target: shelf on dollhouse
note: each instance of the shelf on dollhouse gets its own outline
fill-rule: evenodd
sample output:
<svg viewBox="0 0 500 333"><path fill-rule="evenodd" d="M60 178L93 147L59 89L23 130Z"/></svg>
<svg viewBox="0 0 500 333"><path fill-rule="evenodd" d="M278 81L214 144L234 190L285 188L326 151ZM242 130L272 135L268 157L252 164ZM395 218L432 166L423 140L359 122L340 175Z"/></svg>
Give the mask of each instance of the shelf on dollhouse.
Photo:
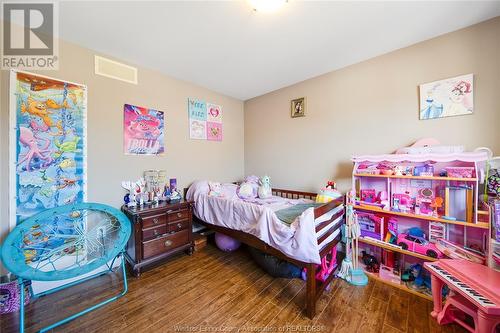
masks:
<svg viewBox="0 0 500 333"><path fill-rule="evenodd" d="M435 261L438 259L424 255L414 252L406 250L403 249L399 247L391 246L392 245L381 241L375 241L368 238L359 237L359 242L378 247L391 251L397 252L402 254L407 255L418 258L428 261Z"/></svg>
<svg viewBox="0 0 500 333"><path fill-rule="evenodd" d="M481 222L475 223L459 221L450 220L441 218L437 218L432 216L421 215L408 213L399 212L384 210L375 206L361 205L355 205L354 208L356 209L374 212L378 213L405 217L438 222L459 225L475 228L489 229L489 223Z"/></svg>
<svg viewBox="0 0 500 333"><path fill-rule="evenodd" d="M455 181L472 182L476 182L478 179L474 177L474 178L447 177L437 176L421 176L399 175L394 175L372 174L363 174L357 173L353 175L355 176L353 177L365 177L384 178L407 179L416 179L427 180L450 181Z"/></svg>
<svg viewBox="0 0 500 333"><path fill-rule="evenodd" d="M432 296L430 295L425 294L418 291L410 288L405 285L407 284L402 283L398 283L387 280L384 279L380 277L378 273L376 273L370 272L365 270L365 272L368 277L381 282L389 285L401 290L403 290L410 293L431 301L433 300Z"/></svg>

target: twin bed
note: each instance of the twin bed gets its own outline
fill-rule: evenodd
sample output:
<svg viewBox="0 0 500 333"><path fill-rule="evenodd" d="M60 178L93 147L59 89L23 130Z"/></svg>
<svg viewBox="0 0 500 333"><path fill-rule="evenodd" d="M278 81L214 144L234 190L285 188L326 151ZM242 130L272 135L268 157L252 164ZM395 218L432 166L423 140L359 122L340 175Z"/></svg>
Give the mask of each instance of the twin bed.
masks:
<svg viewBox="0 0 500 333"><path fill-rule="evenodd" d="M314 204L315 193L276 189L272 189L273 196L267 199L240 199L237 194L238 184L222 184L221 196L209 196L208 181L197 181L192 184L185 194L186 199L195 201L194 214L197 222L216 231L237 239L250 246L306 269L306 313L309 318L314 318L316 301L334 277L333 272L323 281L317 279L316 274L321 268L322 259L331 255L341 237L341 226L344 222L344 198L342 197L324 204Z"/></svg>

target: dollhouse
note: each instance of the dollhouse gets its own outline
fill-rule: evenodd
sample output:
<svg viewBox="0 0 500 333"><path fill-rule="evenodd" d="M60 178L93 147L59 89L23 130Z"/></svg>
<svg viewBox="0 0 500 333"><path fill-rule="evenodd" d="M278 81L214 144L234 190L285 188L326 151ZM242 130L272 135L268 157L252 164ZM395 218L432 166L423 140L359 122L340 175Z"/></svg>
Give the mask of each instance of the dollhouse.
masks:
<svg viewBox="0 0 500 333"><path fill-rule="evenodd" d="M420 269L423 261L434 261L446 255L468 256L476 260L487 257L489 245L489 223L480 217L489 213L482 208L479 195L482 190L485 176L487 156L484 152L437 154L433 153L417 154L366 155L353 157L354 164L352 181L356 199L354 208L360 222L361 236L359 240L363 245L365 252L373 255L380 261L383 272L366 272L371 277L431 300L431 298L421 275L425 273ZM419 279L412 275L416 266L419 272Z"/></svg>

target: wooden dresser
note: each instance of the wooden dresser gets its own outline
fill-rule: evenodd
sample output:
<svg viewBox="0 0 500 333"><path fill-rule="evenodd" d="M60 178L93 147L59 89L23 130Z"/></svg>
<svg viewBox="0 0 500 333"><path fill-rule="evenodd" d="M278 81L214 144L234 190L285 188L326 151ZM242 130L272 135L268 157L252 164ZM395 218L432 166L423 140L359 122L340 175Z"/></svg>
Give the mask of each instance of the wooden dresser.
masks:
<svg viewBox="0 0 500 333"><path fill-rule="evenodd" d="M134 274L137 278L146 266L153 266L165 260L181 251L186 251L187 254L191 255L194 248L192 233L192 206L195 202L187 201L183 201L174 204L162 203L154 205L148 205L141 207L129 207L123 206L122 210L129 218L132 223L132 232L127 245L126 259L132 268Z"/></svg>

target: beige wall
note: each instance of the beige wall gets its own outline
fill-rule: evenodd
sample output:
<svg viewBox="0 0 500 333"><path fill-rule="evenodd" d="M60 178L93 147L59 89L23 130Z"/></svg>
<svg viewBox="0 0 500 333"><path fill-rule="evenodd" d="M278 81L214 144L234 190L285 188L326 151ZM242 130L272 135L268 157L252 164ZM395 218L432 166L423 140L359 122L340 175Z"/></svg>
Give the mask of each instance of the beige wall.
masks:
<svg viewBox="0 0 500 333"><path fill-rule="evenodd" d="M316 191L329 179L339 180L341 189L345 190L350 187L351 155L364 153L377 154L392 152L399 147L407 145L422 137L435 137L444 144L461 144L470 149L480 146L488 146L500 155L500 16L489 21L368 60L252 99L245 102L245 174L270 175L273 186ZM422 121L418 120L418 84L474 72L475 78L475 109L473 115ZM306 117L291 119L290 114L290 100L303 96L307 98Z"/></svg>
<svg viewBox="0 0 500 333"><path fill-rule="evenodd" d="M244 170L243 102L188 83L170 78L159 73L140 67L138 72L139 84L134 85L100 76L94 74L94 52L69 43L60 42L60 70L39 72L40 74L69 81L86 84L88 89L88 200L110 204L117 207L121 204L124 193L120 185L122 180L135 180L147 169L167 169L168 176L176 177L180 188L199 178L229 181L241 178ZM124 156L123 151L123 108L124 102L165 111L166 133L166 154L160 157L152 156ZM190 140L188 132L187 97L197 98L222 105L224 114L223 126L224 140L220 142ZM8 231L8 101L9 71L1 71L0 157L0 221L1 237Z"/></svg>

